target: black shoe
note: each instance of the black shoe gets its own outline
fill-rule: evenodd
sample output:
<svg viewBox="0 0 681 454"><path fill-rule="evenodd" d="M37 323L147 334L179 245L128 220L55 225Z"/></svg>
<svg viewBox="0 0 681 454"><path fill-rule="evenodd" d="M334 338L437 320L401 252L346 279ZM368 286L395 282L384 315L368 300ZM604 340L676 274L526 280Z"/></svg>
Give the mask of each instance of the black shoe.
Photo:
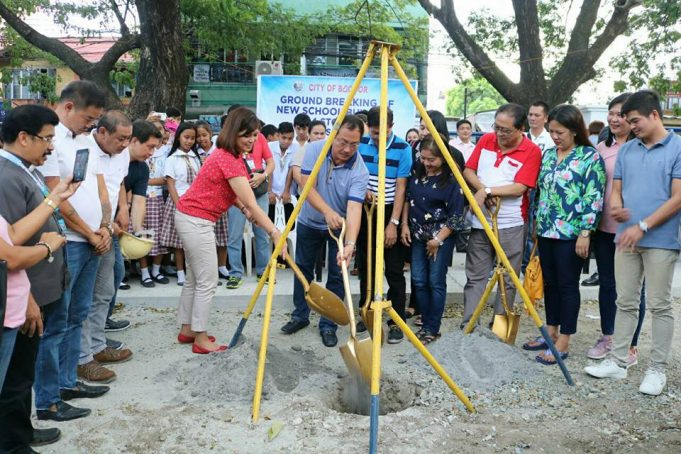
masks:
<svg viewBox="0 0 681 454"><path fill-rule="evenodd" d="M144 278L146 279L142 279L141 282L142 286L146 288L151 288L155 287L155 285L154 281L150 278Z"/></svg>
<svg viewBox="0 0 681 454"><path fill-rule="evenodd" d="M310 324L309 320L298 320L292 319L285 325L280 330L286 334L292 334L306 327Z"/></svg>
<svg viewBox="0 0 681 454"><path fill-rule="evenodd" d="M399 343L403 340L404 336L401 330L398 326L394 325L392 325L389 330L387 342L390 344L395 344Z"/></svg>
<svg viewBox="0 0 681 454"><path fill-rule="evenodd" d="M359 334L360 333L367 331L367 328L364 322L365 321L360 320L356 325L356 330Z"/></svg>
<svg viewBox="0 0 681 454"><path fill-rule="evenodd" d="M43 410L37 410L37 420L67 421L83 417L90 415L91 411L90 409L78 408L72 406L61 400L60 402L56 403L57 411Z"/></svg>
<svg viewBox="0 0 681 454"><path fill-rule="evenodd" d="M594 272L589 278L585 279L581 282L581 285L586 286L598 286L599 284L599 276L598 272Z"/></svg>
<svg viewBox="0 0 681 454"><path fill-rule="evenodd" d="M34 450L30 447L30 446L26 445L21 448L13 450L12 453L15 454L39 454L39 452Z"/></svg>
<svg viewBox="0 0 681 454"><path fill-rule="evenodd" d="M165 276L176 277L177 277L177 273L175 268L171 266L163 266L162 268L161 266L161 271Z"/></svg>
<svg viewBox="0 0 681 454"><path fill-rule="evenodd" d="M122 282L119 286L119 290L130 290L131 288L130 284Z"/></svg>
<svg viewBox="0 0 681 454"><path fill-rule="evenodd" d="M42 429L33 428L32 437L30 444L32 446L42 446L54 443L60 439L61 433L60 429L56 428L52 428Z"/></svg>
<svg viewBox="0 0 681 454"><path fill-rule="evenodd" d="M224 279L229 279L229 274L224 274L220 271L218 269L219 278Z"/></svg>
<svg viewBox="0 0 681 454"><path fill-rule="evenodd" d="M150 276L155 283L163 284L167 284L170 282L169 278L160 273L159 274Z"/></svg>
<svg viewBox="0 0 681 454"><path fill-rule="evenodd" d="M118 320L118 321L108 318L105 324L105 332L112 332L121 331L126 329L130 327L131 323L127 320Z"/></svg>
<svg viewBox="0 0 681 454"><path fill-rule="evenodd" d="M320 332L323 344L327 347L334 347L337 345L338 339L334 331L333 331L328 330Z"/></svg>
<svg viewBox="0 0 681 454"><path fill-rule="evenodd" d="M60 395L63 401L66 401L77 398L96 398L101 396L106 393L110 390L110 386L98 386L88 385L84 383L79 381L76 386L76 388L70 389L64 389L60 390Z"/></svg>
<svg viewBox="0 0 681 454"><path fill-rule="evenodd" d="M106 343L107 347L111 347L115 350L120 350L123 348L124 344L123 342L117 341L112 339L106 338Z"/></svg>

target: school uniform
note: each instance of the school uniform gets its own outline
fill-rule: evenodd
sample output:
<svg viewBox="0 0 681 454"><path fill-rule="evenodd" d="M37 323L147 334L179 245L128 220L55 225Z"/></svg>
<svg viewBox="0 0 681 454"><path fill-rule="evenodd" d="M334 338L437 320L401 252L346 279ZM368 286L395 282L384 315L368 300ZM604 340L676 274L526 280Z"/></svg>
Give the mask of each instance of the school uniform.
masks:
<svg viewBox="0 0 681 454"><path fill-rule="evenodd" d="M192 152L188 153L178 149L166 158L164 169L164 175L168 178L172 178L175 182L175 187L178 198L184 195L196 177L201 166L200 159ZM176 249L183 249L183 245L175 229L175 213L176 209L174 200L169 196L166 201L164 207L160 241L163 246Z"/></svg>
<svg viewBox="0 0 681 454"><path fill-rule="evenodd" d="M144 229L153 231L156 240L149 254L151 256L165 255L169 250L164 246L160 244L161 228L163 220L164 200L163 193L164 189L164 185L148 185L146 193L146 210L144 222ZM160 146L155 152L147 161L150 179L161 178L165 177L164 166L167 153L167 146Z"/></svg>

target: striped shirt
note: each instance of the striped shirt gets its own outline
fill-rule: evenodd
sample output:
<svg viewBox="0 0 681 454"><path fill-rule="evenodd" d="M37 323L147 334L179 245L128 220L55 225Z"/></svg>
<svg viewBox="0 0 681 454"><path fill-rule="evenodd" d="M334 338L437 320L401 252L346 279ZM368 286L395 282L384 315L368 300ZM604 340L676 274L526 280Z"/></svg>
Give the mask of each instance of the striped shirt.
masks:
<svg viewBox="0 0 681 454"><path fill-rule="evenodd" d="M393 133L387 138L386 163L385 202L387 205L394 204L396 183L398 178L409 178L412 165L411 146L405 141L397 136ZM361 140L359 151L368 170L370 175L368 189L377 195L378 191L378 145L368 136L363 136Z"/></svg>

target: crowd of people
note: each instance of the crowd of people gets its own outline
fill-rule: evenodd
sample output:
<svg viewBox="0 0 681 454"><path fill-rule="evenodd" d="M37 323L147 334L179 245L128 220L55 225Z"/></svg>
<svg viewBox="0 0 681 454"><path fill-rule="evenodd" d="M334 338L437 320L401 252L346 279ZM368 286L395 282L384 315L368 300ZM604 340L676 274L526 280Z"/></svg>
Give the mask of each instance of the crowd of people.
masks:
<svg viewBox="0 0 681 454"><path fill-rule="evenodd" d="M303 114L276 126L263 124L250 109L233 105L223 117L217 135L208 123L184 121L178 109L134 120L121 111L104 109L104 95L92 82L76 81L66 85L54 110L33 104L14 108L2 123L0 161L0 258L8 263L7 300L0 349L0 450L33 453L31 446L57 441L60 429L34 429L30 417L33 404L40 420L66 421L88 416L91 411L66 401L103 396L116 378L115 365L134 356L121 342L107 339L106 332L127 329L131 322L112 318L119 290L137 273L144 288L175 282L182 286L177 315L179 344L190 344L193 354L212 354L226 350L208 331L212 300L219 285L235 290L244 283L243 232L252 224L256 277L260 280L281 233L273 221L281 208L287 221L318 160L322 165L296 220L296 250L282 250L282 266L292 257L307 281L319 280L322 263L327 267L326 288L344 299L341 263L354 260L360 282L360 307L375 297L367 260L375 248L378 228L382 229L387 298L402 319L414 317L422 344L438 341L447 295L447 273L454 251L466 252L463 326L471 319L496 264L495 251L445 158L450 155L489 223L495 215L498 239L515 272L521 274L529 250L536 241L544 279L546 323L561 359L569 358L571 337L576 335L580 305L579 279L585 262L594 253L600 274L599 304L602 335L586 355L602 362L588 366L585 373L598 378L622 378L638 361L637 343L646 307L651 311L653 349L640 392L657 396L664 390L672 337L671 282L678 254L681 213L681 138L664 128L659 98L652 90L619 95L610 102L604 139L594 143L578 108L567 104L551 108L540 100L527 109L511 102L496 109L493 131L472 140L473 125L465 118L456 123L456 137L450 137L445 117L439 111L427 111L446 150L441 150L423 120L402 139L393 130L393 113L388 109L384 204L385 222L380 226L369 208L378 198L380 107L343 117L327 154L321 157L327 137L326 125ZM295 278L291 319L280 329L289 336L311 324L304 284ZM155 239L150 254L126 266L119 238L126 233ZM540 336L521 345L523 349L537 351L536 361L549 366L558 362ZM336 323L322 316L318 327L323 346L337 346ZM83 150L89 152L83 178L73 182L74 166ZM396 344L404 339L401 329L388 319L387 343ZM515 302L515 289L508 278L503 284L509 301ZM497 296L493 313L504 316L507 307ZM411 295L407 294L404 263L410 263ZM334 238L345 224L345 238L340 250ZM357 322L358 333L367 329L363 321Z"/></svg>

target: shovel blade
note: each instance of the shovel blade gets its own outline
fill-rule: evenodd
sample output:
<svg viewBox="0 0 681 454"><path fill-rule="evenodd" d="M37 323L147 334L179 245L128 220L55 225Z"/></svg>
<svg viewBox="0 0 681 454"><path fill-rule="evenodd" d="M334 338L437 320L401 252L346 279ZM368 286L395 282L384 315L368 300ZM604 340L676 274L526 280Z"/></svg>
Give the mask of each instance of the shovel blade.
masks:
<svg viewBox="0 0 681 454"><path fill-rule="evenodd" d="M492 329L493 333L503 341L508 344L512 345L515 343L520 321L520 315L516 314L495 314Z"/></svg>
<svg viewBox="0 0 681 454"><path fill-rule="evenodd" d="M366 327L369 334L373 339L373 332L374 312L371 308L370 310L367 303L360 310L360 315ZM385 343L387 335L387 331L384 326L382 329L381 342L382 347Z"/></svg>
<svg viewBox="0 0 681 454"><path fill-rule="evenodd" d="M311 283L307 295L307 302L311 309L339 325L344 326L349 324L349 316L345 307L341 299L335 294L329 290L320 286L315 283Z"/></svg>
<svg viewBox="0 0 681 454"><path fill-rule="evenodd" d="M360 377L368 386L371 382L372 360L372 343L370 338L359 340L350 338L346 344L340 347L341 355L349 371L353 376Z"/></svg>

